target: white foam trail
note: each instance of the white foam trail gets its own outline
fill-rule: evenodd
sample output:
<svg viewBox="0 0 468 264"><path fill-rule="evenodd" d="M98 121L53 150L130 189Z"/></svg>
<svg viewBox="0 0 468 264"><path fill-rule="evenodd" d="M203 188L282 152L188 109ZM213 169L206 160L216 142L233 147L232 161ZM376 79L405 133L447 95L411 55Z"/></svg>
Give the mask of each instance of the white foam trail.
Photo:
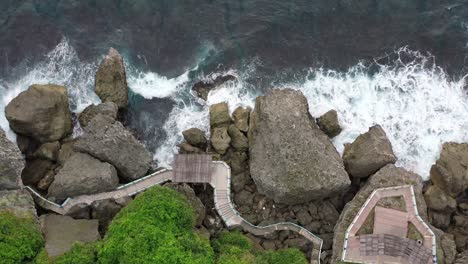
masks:
<svg viewBox="0 0 468 264"><path fill-rule="evenodd" d="M140 72L136 74L133 74L128 77L128 83L130 88L136 93L141 95L146 99L150 99L155 97L160 98L171 97L189 81L189 71L186 71L185 73L175 78L169 78L165 77L153 72Z"/></svg>
<svg viewBox="0 0 468 264"><path fill-rule="evenodd" d="M66 86L68 91L71 110L75 112L81 112L84 108L90 104L100 102L93 89L94 83L94 77L97 67L97 63L84 63L80 61L75 50L71 47L66 39L63 39L52 51L48 53L43 61L37 64L31 69L24 69L25 74L18 79L8 82L0 82L0 125L6 132L9 139L14 140L16 135L10 130L8 122L5 116L4 110L7 104L20 93L28 88L31 84L56 84Z"/></svg>
<svg viewBox="0 0 468 264"><path fill-rule="evenodd" d="M432 58L413 52L412 54L417 56L417 60L404 64L399 60L399 66L391 67L381 66L380 70L371 78L367 73L367 69L361 65L357 65L345 73L322 70L311 71L308 79L301 84L289 84L290 87L301 90L308 99L311 114L316 117L331 109L337 110L340 122L344 129L342 133L333 140L338 151L343 152L343 144L351 142L360 134L367 131L369 127L375 124L380 124L386 132L391 142L395 153L399 160L396 164L420 174L424 179L428 179L430 167L438 157L442 143L450 141L461 142L468 142L468 97L463 88L467 77L452 81L440 68L434 67L425 68ZM399 52L410 52L410 51L404 49Z"/></svg>

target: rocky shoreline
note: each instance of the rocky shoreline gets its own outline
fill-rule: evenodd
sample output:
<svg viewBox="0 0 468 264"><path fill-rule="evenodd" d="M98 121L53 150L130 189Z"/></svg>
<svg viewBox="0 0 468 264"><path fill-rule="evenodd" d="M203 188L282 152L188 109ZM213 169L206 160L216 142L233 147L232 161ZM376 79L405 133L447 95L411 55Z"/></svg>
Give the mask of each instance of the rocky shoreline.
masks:
<svg viewBox="0 0 468 264"><path fill-rule="evenodd" d="M424 183L420 176L394 165L397 159L383 128L376 125L347 145L341 157L330 140L342 131L336 111L332 110L317 118L310 116L307 100L301 92L288 89L277 89L257 98L254 109L246 108L229 109L227 102L210 105L210 133L194 128L183 131L184 141L178 145L180 154L211 154L215 160L225 161L232 169L231 188L236 209L251 223L262 226L285 221L299 224L323 239L321 263L340 263L345 231L356 213L373 190L390 186L413 185L421 217L430 224L437 237L439 263L465 263L468 253L468 143L444 143L440 157L432 167L430 180ZM69 111L67 88L57 85L33 85L10 102L5 111L11 128L17 135L17 146L8 140L4 132L0 132L0 211L11 211L18 217L31 217L40 226L45 238L45 247L50 257L66 253L75 241L92 242L104 237L114 216L133 199L103 200L88 206L78 205L65 216L55 215L36 207L29 193L23 189L23 184L32 187L52 201L61 203L68 197L104 192L140 178L157 169L151 154L123 124L122 115L128 103L128 91L123 60L116 50L111 49L96 73L95 91L104 103L89 106L76 116ZM213 240L227 230L213 205L213 190L202 184L181 184L169 183L164 185L182 193L194 210L196 231ZM245 233L259 250L276 250L293 247L298 248L309 256L313 244L291 231L281 231L264 237L258 237ZM224 76L210 83L199 82L193 91L203 98L220 83L233 80L231 76ZM74 126L81 126L82 134L72 134ZM394 202L389 201L386 206L394 206ZM63 234L65 242L60 239Z"/></svg>

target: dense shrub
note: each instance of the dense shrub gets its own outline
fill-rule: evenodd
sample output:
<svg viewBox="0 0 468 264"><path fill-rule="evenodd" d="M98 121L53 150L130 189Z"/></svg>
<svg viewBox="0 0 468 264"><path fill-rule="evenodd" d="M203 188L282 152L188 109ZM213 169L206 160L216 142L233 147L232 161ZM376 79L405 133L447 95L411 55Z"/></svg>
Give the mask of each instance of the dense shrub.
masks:
<svg viewBox="0 0 468 264"><path fill-rule="evenodd" d="M31 260L36 256L43 246L43 240L41 232L32 219L28 218L18 218L12 212L4 211L0 213L0 259L3 264L10 264L23 263Z"/></svg>
<svg viewBox="0 0 468 264"><path fill-rule="evenodd" d="M61 256L54 259L53 264L95 264L97 260L96 243L81 244L83 243L75 243L70 251Z"/></svg>
<svg viewBox="0 0 468 264"><path fill-rule="evenodd" d="M131 203L117 214L110 226L102 244L98 250L99 263L108 264L123 263L128 264L137 263L142 264L146 263L185 264L205 264L214 263L214 254L208 240L202 238L193 232L194 213L184 196L169 188L155 186L139 196Z"/></svg>
<svg viewBox="0 0 468 264"><path fill-rule="evenodd" d="M211 242L217 256L217 264L306 264L307 260L304 255L299 249L291 248L275 251L271 251L255 250L251 240L239 232L227 232L222 234L216 239Z"/></svg>

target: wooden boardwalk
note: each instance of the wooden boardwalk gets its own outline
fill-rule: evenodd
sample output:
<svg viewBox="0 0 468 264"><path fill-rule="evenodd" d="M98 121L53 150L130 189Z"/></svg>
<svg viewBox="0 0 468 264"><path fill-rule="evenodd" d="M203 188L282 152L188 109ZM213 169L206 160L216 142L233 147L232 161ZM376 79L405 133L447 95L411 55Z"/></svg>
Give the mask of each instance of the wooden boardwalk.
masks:
<svg viewBox="0 0 468 264"><path fill-rule="evenodd" d="M231 182L231 169L225 162L219 161L213 161L211 165L211 180L209 183L214 189L214 196L215 208L225 223L228 228L239 227L248 232L258 236L264 236L273 232L284 230L289 230L297 233L314 244L311 254L311 264L319 264L322 245L323 241L318 237L306 229L293 223L284 222L266 226L255 226L240 216L235 208L230 196L231 192L230 188ZM149 188L169 181L173 181L174 177L174 171L165 169L151 174L142 178L122 186L113 191L100 193L91 195L83 195L67 199L64 203L60 205L48 200L42 196L33 189L27 186L26 188L31 192L36 203L43 208L54 212L58 214L64 215L75 206L83 204L90 205L95 201L110 199L116 199L128 196L132 196Z"/></svg>
<svg viewBox="0 0 468 264"><path fill-rule="evenodd" d="M434 233L419 215L415 198L413 187L409 185L378 189L372 193L363 205L346 231L342 259L343 261L363 263L389 263L393 262L400 263L414 263L437 264L436 247L436 242ZM376 206L378 202L381 198L392 197L397 197L402 196L405 202L406 212ZM421 248L418 251L422 254L408 254L419 248L407 238L407 229L408 223L412 223L423 237ZM358 232L374 208L375 208L374 235L357 235ZM367 245L373 245L383 251L383 254L370 254L371 250L363 247ZM388 243L386 243L381 236L387 234L402 240L397 243L391 241L387 238ZM394 245L397 244L405 248L396 250ZM389 252L398 252L391 255L385 255ZM386 251L385 246L391 248ZM392 248L397 251L391 251Z"/></svg>

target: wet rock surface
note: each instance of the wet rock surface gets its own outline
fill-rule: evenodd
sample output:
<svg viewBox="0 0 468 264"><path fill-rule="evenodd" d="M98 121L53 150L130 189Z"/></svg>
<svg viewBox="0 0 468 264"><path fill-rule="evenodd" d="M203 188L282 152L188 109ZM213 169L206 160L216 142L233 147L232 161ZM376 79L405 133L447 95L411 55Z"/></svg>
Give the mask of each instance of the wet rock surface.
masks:
<svg viewBox="0 0 468 264"><path fill-rule="evenodd" d="M9 190L18 189L22 186L21 175L23 169L25 165L24 159L20 151L16 145L7 138L5 132L0 128L0 190Z"/></svg>
<svg viewBox="0 0 468 264"><path fill-rule="evenodd" d="M338 135L342 130L342 129L339 123L338 116L336 110L330 110L318 118L317 119L317 124L323 132L331 138L332 138Z"/></svg>

